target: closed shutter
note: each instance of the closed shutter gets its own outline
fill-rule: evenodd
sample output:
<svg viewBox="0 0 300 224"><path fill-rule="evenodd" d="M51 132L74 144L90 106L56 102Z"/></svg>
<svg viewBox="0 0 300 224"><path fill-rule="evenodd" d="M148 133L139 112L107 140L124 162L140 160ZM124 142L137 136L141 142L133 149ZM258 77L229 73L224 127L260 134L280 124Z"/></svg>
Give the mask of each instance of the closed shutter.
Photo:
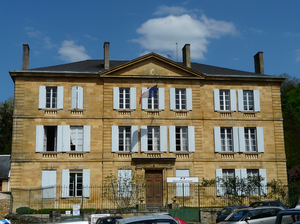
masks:
<svg viewBox="0 0 300 224"><path fill-rule="evenodd" d="M253 90L254 100L254 111L259 112L260 112L260 97L259 90Z"/></svg>
<svg viewBox="0 0 300 224"><path fill-rule="evenodd" d="M257 130L257 144L258 152L264 152L264 138L263 127L258 127L256 128Z"/></svg>
<svg viewBox="0 0 300 224"><path fill-rule="evenodd" d="M72 86L71 89L71 108L73 109L77 109L77 86Z"/></svg>
<svg viewBox="0 0 300 224"><path fill-rule="evenodd" d="M141 132L141 152L147 152L148 150L148 143L147 136L148 138L147 133L147 126L141 126L141 130L140 128Z"/></svg>
<svg viewBox="0 0 300 224"><path fill-rule="evenodd" d="M37 125L36 128L36 150L34 151L39 152L43 152L44 150L44 126L42 125Z"/></svg>
<svg viewBox="0 0 300 224"><path fill-rule="evenodd" d="M176 109L175 102L175 88L170 88L170 110L175 110Z"/></svg>
<svg viewBox="0 0 300 224"><path fill-rule="evenodd" d="M244 111L243 96L243 90L239 90L237 91L238 93L238 111Z"/></svg>
<svg viewBox="0 0 300 224"><path fill-rule="evenodd" d="M159 97L158 102L159 105L157 106L159 106L159 110L163 110L165 109L165 105L164 104L165 100L164 97L165 99L164 94L164 88L158 88L159 93L158 96Z"/></svg>
<svg viewBox="0 0 300 224"><path fill-rule="evenodd" d="M46 105L46 87L44 86L39 86L39 109L45 109Z"/></svg>
<svg viewBox="0 0 300 224"><path fill-rule="evenodd" d="M131 126L131 152L138 152L138 126Z"/></svg>
<svg viewBox="0 0 300 224"><path fill-rule="evenodd" d="M259 174L263 179L261 183L262 185L261 189L260 194L263 196L267 194L267 182L266 169L259 169Z"/></svg>
<svg viewBox="0 0 300 224"><path fill-rule="evenodd" d="M90 152L90 144L91 130L91 126L85 125L87 126L82 127L84 128L83 135L84 135L83 138L83 151L86 152Z"/></svg>
<svg viewBox="0 0 300 224"><path fill-rule="evenodd" d="M220 111L220 95L219 97L220 92L219 94L219 89L214 89L214 110L216 111Z"/></svg>
<svg viewBox="0 0 300 224"><path fill-rule="evenodd" d="M167 152L167 127L165 126L160 126L160 151L163 152Z"/></svg>
<svg viewBox="0 0 300 224"><path fill-rule="evenodd" d="M171 152L175 152L176 150L176 145L175 132L176 128L175 130L175 126L169 126L169 148L170 146L169 151Z"/></svg>
<svg viewBox="0 0 300 224"><path fill-rule="evenodd" d="M191 88L187 88L186 91L186 96L187 110L192 110L192 89Z"/></svg>
<svg viewBox="0 0 300 224"><path fill-rule="evenodd" d="M64 97L63 90L63 86L58 86L57 89L57 109L63 109L63 103Z"/></svg>
<svg viewBox="0 0 300 224"><path fill-rule="evenodd" d="M130 89L130 109L135 110L136 108L136 88L132 87Z"/></svg>
<svg viewBox="0 0 300 224"><path fill-rule="evenodd" d="M236 91L234 90L230 90L230 107L231 111L236 111Z"/></svg>
<svg viewBox="0 0 300 224"><path fill-rule="evenodd" d="M214 127L214 138L215 152L221 152L221 144L220 131L220 127Z"/></svg>
<svg viewBox="0 0 300 224"><path fill-rule="evenodd" d="M70 176L69 173L69 169L63 169L62 172L62 198L70 197L69 196L69 180Z"/></svg>
<svg viewBox="0 0 300 224"><path fill-rule="evenodd" d="M233 151L235 152L239 152L239 140L238 127L233 127Z"/></svg>
<svg viewBox="0 0 300 224"><path fill-rule="evenodd" d="M59 125L58 127L57 125L57 152L62 152L63 150L63 138L64 140L63 131L63 126Z"/></svg>
<svg viewBox="0 0 300 224"><path fill-rule="evenodd" d="M78 109L83 109L83 87L80 87L79 85L78 90Z"/></svg>
<svg viewBox="0 0 300 224"><path fill-rule="evenodd" d="M83 197L90 197L90 169L83 169Z"/></svg>
<svg viewBox="0 0 300 224"><path fill-rule="evenodd" d="M118 126L112 126L111 131L111 145L112 149L111 147L112 152L118 152L119 150L119 131Z"/></svg>
<svg viewBox="0 0 300 224"><path fill-rule="evenodd" d="M222 184L222 177L223 177L222 173L222 169L216 169L216 177L217 183L216 181L217 192L217 196L223 196L224 194Z"/></svg>
<svg viewBox="0 0 300 224"><path fill-rule="evenodd" d="M246 151L245 148L245 138L244 129L245 131L244 127L238 127L239 135L239 150L240 152L244 152Z"/></svg>
<svg viewBox="0 0 300 224"><path fill-rule="evenodd" d="M142 98L141 101L142 105L142 109L144 110L148 109L148 98ZM142 94L148 89L146 87L142 87Z"/></svg>
<svg viewBox="0 0 300 224"><path fill-rule="evenodd" d="M113 87L113 109L119 109L119 87Z"/></svg>
<svg viewBox="0 0 300 224"><path fill-rule="evenodd" d="M194 126L188 126L188 151L191 152L195 152L195 133Z"/></svg>
<svg viewBox="0 0 300 224"><path fill-rule="evenodd" d="M55 170L43 170L42 173L42 188L46 188L42 190L42 198L56 198L56 175L57 171Z"/></svg>

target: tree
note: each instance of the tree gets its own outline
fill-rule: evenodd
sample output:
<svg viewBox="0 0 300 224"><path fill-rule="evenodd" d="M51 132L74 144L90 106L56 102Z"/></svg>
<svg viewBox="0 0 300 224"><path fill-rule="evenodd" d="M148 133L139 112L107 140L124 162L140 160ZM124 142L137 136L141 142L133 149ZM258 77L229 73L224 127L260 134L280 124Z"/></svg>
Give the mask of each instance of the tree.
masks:
<svg viewBox="0 0 300 224"><path fill-rule="evenodd" d="M13 115L13 99L11 96L9 99L4 102L0 102L0 154L11 154L12 138Z"/></svg>

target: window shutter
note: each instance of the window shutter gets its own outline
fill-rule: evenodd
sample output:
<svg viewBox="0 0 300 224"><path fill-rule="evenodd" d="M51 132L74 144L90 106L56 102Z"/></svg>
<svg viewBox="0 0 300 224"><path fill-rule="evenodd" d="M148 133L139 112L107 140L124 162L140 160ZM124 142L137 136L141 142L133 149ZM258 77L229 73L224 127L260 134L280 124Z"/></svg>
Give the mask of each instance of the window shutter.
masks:
<svg viewBox="0 0 300 224"><path fill-rule="evenodd" d="M63 134L63 126L59 125L58 127L57 125L57 152L62 152L63 150L63 143L65 135L64 137Z"/></svg>
<svg viewBox="0 0 300 224"><path fill-rule="evenodd" d="M119 109L119 87L113 87L113 109Z"/></svg>
<svg viewBox="0 0 300 224"><path fill-rule="evenodd" d="M220 127L214 127L214 140L215 148L215 152L221 152L221 144L220 131Z"/></svg>
<svg viewBox="0 0 300 224"><path fill-rule="evenodd" d="M90 152L90 144L91 130L91 126L87 126L89 125L83 127L84 130L83 133L84 136L83 137L83 151L86 152Z"/></svg>
<svg viewBox="0 0 300 224"><path fill-rule="evenodd" d="M260 112L260 97L259 90L253 90L254 100L254 111L259 112Z"/></svg>
<svg viewBox="0 0 300 224"><path fill-rule="evenodd" d="M242 179L241 173L241 169L235 169L235 177L239 179L239 180ZM238 192L237 192L240 197L242 192L240 190L239 189Z"/></svg>
<svg viewBox="0 0 300 224"><path fill-rule="evenodd" d="M175 152L176 150L176 145L175 132L176 128L175 130L175 126L169 126L169 148L170 146L169 151L171 152Z"/></svg>
<svg viewBox="0 0 300 224"><path fill-rule="evenodd" d="M130 90L130 109L135 110L136 108L136 89L135 87L131 87Z"/></svg>
<svg viewBox="0 0 300 224"><path fill-rule="evenodd" d="M56 170L42 170L42 188L44 188L54 186L51 188L43 189L42 192L42 198L55 198L56 196Z"/></svg>
<svg viewBox="0 0 300 224"><path fill-rule="evenodd" d="M264 180L260 183L262 184L261 191L260 190L261 195L266 195L267 193L267 182L266 169L259 169L259 174Z"/></svg>
<svg viewBox="0 0 300 224"><path fill-rule="evenodd" d="M216 169L216 177L217 183L216 181L217 192L217 196L222 196L224 195L223 190L222 183L221 179L222 181L222 175L223 177L222 173L222 169Z"/></svg>
<svg viewBox="0 0 300 224"><path fill-rule="evenodd" d="M237 91L238 93L238 111L244 111L243 98L243 90L239 90Z"/></svg>
<svg viewBox="0 0 300 224"><path fill-rule="evenodd" d="M160 151L163 152L167 152L167 127L165 126L160 126Z"/></svg>
<svg viewBox="0 0 300 224"><path fill-rule="evenodd" d="M66 152L70 151L70 127L69 125L65 125L63 126L59 125L58 127L57 125L57 151L60 152Z"/></svg>
<svg viewBox="0 0 300 224"><path fill-rule="evenodd" d="M148 109L148 98L143 98L141 99L142 103L141 101L142 105L142 109L144 110ZM148 89L146 87L142 87L142 94Z"/></svg>
<svg viewBox="0 0 300 224"><path fill-rule="evenodd" d="M70 179L69 170L67 169L63 169L62 172L62 198L70 197L69 196L69 177Z"/></svg>
<svg viewBox="0 0 300 224"><path fill-rule="evenodd" d="M46 105L46 87L44 86L39 86L39 109L45 109Z"/></svg>
<svg viewBox="0 0 300 224"><path fill-rule="evenodd" d="M83 169L83 197L90 197L90 169Z"/></svg>
<svg viewBox="0 0 300 224"><path fill-rule="evenodd" d="M119 133L118 133L119 131L118 126L112 126L111 133L111 145L112 149L111 147L112 152L118 152L119 150Z"/></svg>
<svg viewBox="0 0 300 224"><path fill-rule="evenodd" d="M78 96L79 94L78 99L78 107L79 109L83 109L83 87L80 87L79 85L78 90Z"/></svg>
<svg viewBox="0 0 300 224"><path fill-rule="evenodd" d="M138 152L138 126L131 126L131 152Z"/></svg>
<svg viewBox="0 0 300 224"><path fill-rule="evenodd" d="M264 138L263 127L258 127L256 128L257 130L257 144L258 152L264 152Z"/></svg>
<svg viewBox="0 0 300 224"><path fill-rule="evenodd" d="M240 151L239 148L239 140L238 127L233 127L233 150L234 152L238 152Z"/></svg>
<svg viewBox="0 0 300 224"><path fill-rule="evenodd" d="M231 106L230 104L231 110L232 111L236 111L236 90L230 90L230 102Z"/></svg>
<svg viewBox="0 0 300 224"><path fill-rule="evenodd" d="M220 111L220 102L219 89L214 89L214 110L216 111Z"/></svg>
<svg viewBox="0 0 300 224"><path fill-rule="evenodd" d="M195 133L194 126L188 126L188 146L189 152L195 152Z"/></svg>
<svg viewBox="0 0 300 224"><path fill-rule="evenodd" d="M43 152L44 150L44 126L42 125L37 125L36 128L36 152Z"/></svg>
<svg viewBox="0 0 300 224"><path fill-rule="evenodd" d="M146 152L148 151L148 147L147 134L147 126L141 126L141 130L140 128L141 134L141 152Z"/></svg>
<svg viewBox="0 0 300 224"><path fill-rule="evenodd" d="M187 110L192 110L192 89L191 88L187 88L186 91L186 96Z"/></svg>
<svg viewBox="0 0 300 224"><path fill-rule="evenodd" d="M238 127L239 137L239 150L240 152L244 152L246 151L245 148L245 138L244 127Z"/></svg>
<svg viewBox="0 0 300 224"><path fill-rule="evenodd" d="M170 110L175 110L176 106L175 105L175 88L170 88Z"/></svg>
<svg viewBox="0 0 300 224"><path fill-rule="evenodd" d="M64 100L63 91L63 86L58 86L57 89L57 109L63 109L63 98Z"/></svg>
<svg viewBox="0 0 300 224"><path fill-rule="evenodd" d="M164 88L158 88L159 93L158 96L159 97L158 102L159 106L158 104L159 110L163 110L165 109L164 106L165 99L163 98L165 98L164 95Z"/></svg>
<svg viewBox="0 0 300 224"><path fill-rule="evenodd" d="M77 86L72 86L71 89L71 107L72 109L76 109L77 107L77 99L76 95L77 91Z"/></svg>

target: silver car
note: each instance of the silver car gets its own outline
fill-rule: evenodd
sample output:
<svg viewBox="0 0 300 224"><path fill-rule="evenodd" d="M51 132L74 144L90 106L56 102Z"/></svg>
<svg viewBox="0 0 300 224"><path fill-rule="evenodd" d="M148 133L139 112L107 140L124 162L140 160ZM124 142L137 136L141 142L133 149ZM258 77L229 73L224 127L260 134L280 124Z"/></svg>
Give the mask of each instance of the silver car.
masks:
<svg viewBox="0 0 300 224"><path fill-rule="evenodd" d="M276 219L276 217L279 212L280 211L285 209L281 207L269 206L261 206L263 207L258 207L252 208L254 207L245 208L236 210L232 213L223 221L218 224L274 224ZM286 218L282 223L286 224L293 223L293 221L290 217L286 217Z"/></svg>
<svg viewBox="0 0 300 224"><path fill-rule="evenodd" d="M116 224L178 224L173 217L172 217L168 215L153 215L149 216L140 216L129 218L122 219L117 221Z"/></svg>

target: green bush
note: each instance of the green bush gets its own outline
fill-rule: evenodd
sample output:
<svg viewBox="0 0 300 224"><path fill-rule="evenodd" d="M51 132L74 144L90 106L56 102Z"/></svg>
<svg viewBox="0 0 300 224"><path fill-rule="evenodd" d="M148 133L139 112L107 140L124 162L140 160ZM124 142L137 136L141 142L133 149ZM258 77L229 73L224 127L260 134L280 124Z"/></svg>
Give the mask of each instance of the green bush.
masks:
<svg viewBox="0 0 300 224"><path fill-rule="evenodd" d="M34 214L35 212L35 210L33 209L28 208L30 207L20 207L16 209L17 214Z"/></svg>

